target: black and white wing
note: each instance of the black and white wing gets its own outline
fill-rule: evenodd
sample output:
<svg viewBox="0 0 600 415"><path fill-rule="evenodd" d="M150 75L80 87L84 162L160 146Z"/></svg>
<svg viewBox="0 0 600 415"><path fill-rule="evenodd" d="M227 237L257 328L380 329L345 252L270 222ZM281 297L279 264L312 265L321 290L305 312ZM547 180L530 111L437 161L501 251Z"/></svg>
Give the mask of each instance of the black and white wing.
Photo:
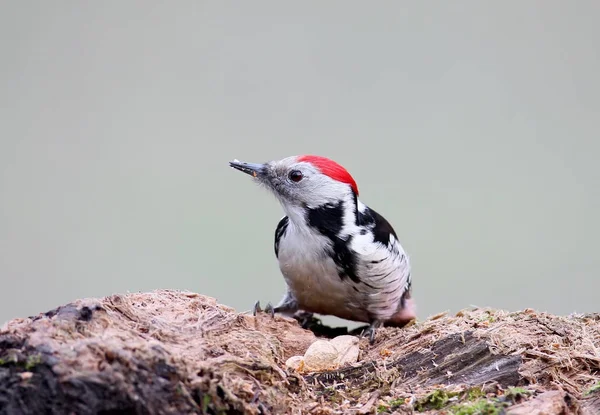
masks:
<svg viewBox="0 0 600 415"><path fill-rule="evenodd" d="M375 315L391 315L404 306L404 299L410 296L411 282L411 272L409 258L400 244L395 231L389 222L382 216L371 208L361 205L359 211L360 226L369 230L365 235L354 235L353 251L357 254L357 273L364 286L364 295L368 297L369 312Z"/></svg>

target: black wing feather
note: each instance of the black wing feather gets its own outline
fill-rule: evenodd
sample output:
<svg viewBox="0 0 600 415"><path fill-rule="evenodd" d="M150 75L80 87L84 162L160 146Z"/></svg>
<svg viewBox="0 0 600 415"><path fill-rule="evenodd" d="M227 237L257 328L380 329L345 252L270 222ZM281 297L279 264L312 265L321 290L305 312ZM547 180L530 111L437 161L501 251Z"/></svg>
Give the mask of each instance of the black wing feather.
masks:
<svg viewBox="0 0 600 415"><path fill-rule="evenodd" d="M289 217L285 216L279 222L277 226L275 231L274 244L274 251L277 258L278 256L279 248L279 244L281 239L285 233L287 229L289 221Z"/></svg>

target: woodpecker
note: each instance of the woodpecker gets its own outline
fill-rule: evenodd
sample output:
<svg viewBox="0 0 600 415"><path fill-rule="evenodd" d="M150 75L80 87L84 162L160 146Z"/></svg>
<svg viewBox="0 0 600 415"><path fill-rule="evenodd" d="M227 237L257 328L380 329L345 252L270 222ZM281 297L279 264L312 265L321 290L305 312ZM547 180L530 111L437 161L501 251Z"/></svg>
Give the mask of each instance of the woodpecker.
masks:
<svg viewBox="0 0 600 415"><path fill-rule="evenodd" d="M411 293L411 268L409 258L400 244L396 232L386 219L358 199L359 192L356 182L345 168L329 158L313 155L287 157L262 164L243 162L236 160L229 162L230 167L251 175L257 183L271 191L279 201L286 215L278 222L274 235L274 252L287 286L284 296L274 308L270 303L264 311L291 316L301 314L310 318L313 314L330 315L352 321L369 323L368 329L362 334L369 336L370 345L374 343L376 329L382 325L402 327L417 316ZM261 311L260 302L255 302L254 313Z"/></svg>

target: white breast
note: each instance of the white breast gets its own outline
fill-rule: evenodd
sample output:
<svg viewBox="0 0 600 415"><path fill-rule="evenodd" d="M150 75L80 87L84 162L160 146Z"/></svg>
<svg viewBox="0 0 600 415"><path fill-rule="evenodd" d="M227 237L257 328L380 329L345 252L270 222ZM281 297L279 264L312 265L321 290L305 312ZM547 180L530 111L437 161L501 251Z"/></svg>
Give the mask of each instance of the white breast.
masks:
<svg viewBox="0 0 600 415"><path fill-rule="evenodd" d="M387 249L373 245L371 236L367 235L362 236L357 234L352 245L353 250L358 253L360 258L358 272L362 280L377 288L373 289L364 284L354 282L349 278L341 279L334 261L326 253L330 240L306 227L298 227L291 220L287 230L279 244L279 266L291 293L297 301L300 309L318 314L331 315L354 321L370 322L374 318L385 320L398 311L398 305L407 279L402 276L409 272L408 260L401 248L392 256ZM389 259L375 264L371 262L385 257ZM379 276L377 280L370 281L369 275ZM371 238L370 243L364 238Z"/></svg>

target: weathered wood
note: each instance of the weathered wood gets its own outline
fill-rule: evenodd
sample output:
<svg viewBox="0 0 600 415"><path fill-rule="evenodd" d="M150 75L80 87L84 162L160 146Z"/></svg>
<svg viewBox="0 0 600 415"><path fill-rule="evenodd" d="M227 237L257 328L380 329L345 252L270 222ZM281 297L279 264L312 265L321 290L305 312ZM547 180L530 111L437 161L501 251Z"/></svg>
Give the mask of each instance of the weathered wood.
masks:
<svg viewBox="0 0 600 415"><path fill-rule="evenodd" d="M522 361L521 356L494 355L485 341L474 337L471 331L458 334L454 334L435 342L429 350L413 352L385 366L389 369L397 368L404 384L409 385L449 385L453 384L476 385L493 382L505 387L522 385L523 381L518 372ZM368 362L362 365L335 371L325 372L307 376L308 383L316 381L327 385L342 381L346 382L363 383L376 376L378 367L375 362Z"/></svg>
<svg viewBox="0 0 600 415"><path fill-rule="evenodd" d="M404 329L385 328L379 331L373 347L364 338L361 342L361 358L357 365L321 373L301 374L286 371L284 363L288 357L302 353L316 338L312 332L301 329L295 321L278 317L244 315L195 293L172 291L159 291L150 293L111 296L103 299L80 300L34 317L10 321L0 331L0 414L108 414L131 413L142 414L291 413L326 412L351 413L412 413L417 409L425 413L438 413L440 408L452 409L459 405L476 405L501 408L509 414L536 413L532 408L543 408L546 414L600 414L600 355L600 322L593 316L556 317L527 310L521 313L481 311L464 312L456 316L438 316ZM343 333L343 328L321 329L320 334L335 335ZM515 392L512 387L526 387Z"/></svg>

